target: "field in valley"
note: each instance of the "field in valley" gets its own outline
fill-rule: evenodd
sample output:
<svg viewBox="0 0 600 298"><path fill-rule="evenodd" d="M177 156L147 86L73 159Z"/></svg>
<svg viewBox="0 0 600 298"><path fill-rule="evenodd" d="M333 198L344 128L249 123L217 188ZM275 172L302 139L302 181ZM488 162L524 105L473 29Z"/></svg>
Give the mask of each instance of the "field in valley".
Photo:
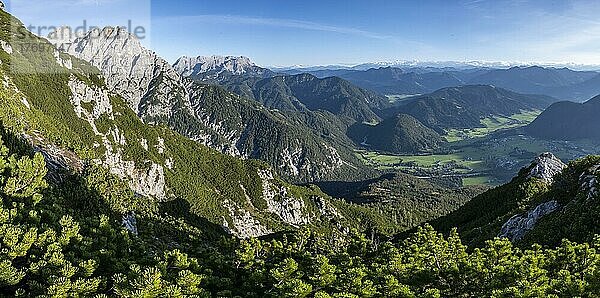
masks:
<svg viewBox="0 0 600 298"><path fill-rule="evenodd" d="M541 114L541 111L524 111L521 113L505 117L503 116L499 116L489 117L481 120L481 122L484 127L471 129L452 129L447 131L446 141L451 142L456 142L471 139L482 138L487 136L492 133L503 130L521 127L530 123Z"/></svg>
<svg viewBox="0 0 600 298"><path fill-rule="evenodd" d="M422 178L445 177L461 177L464 185L479 185L484 184L493 186L507 182L518 173L521 168L529 165L534 158L544 152L552 152L565 162L591 154L600 154L600 144L588 141L568 142L547 141L517 134L499 137L492 134L476 139L469 139L450 143L450 153L446 154L416 155L396 155L379 152L367 151L356 151L357 155L367 164L380 170L388 172L393 172L397 171L414 175Z"/></svg>

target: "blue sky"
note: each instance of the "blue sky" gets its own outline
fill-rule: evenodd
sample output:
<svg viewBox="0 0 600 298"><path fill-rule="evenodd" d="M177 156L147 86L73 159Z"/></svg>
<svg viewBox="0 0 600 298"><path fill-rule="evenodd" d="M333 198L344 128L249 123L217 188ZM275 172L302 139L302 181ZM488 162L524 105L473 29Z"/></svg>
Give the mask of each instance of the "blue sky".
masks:
<svg viewBox="0 0 600 298"><path fill-rule="evenodd" d="M398 60L447 61L483 60L488 61L537 62L567 62L583 64L600 64L600 1L594 0L440 0L436 1L368 0L357 1L305 0L300 1L280 0L177 0L170 1L127 0L13 0L14 14L28 22L52 22L81 23L81 16L88 14L99 25L114 23L125 25L128 18L147 27L151 38L144 42L171 62L181 55L242 55L250 57L259 64L273 66L295 65L354 64L368 62ZM28 6L45 7L36 11ZM49 6L41 5L47 1Z"/></svg>

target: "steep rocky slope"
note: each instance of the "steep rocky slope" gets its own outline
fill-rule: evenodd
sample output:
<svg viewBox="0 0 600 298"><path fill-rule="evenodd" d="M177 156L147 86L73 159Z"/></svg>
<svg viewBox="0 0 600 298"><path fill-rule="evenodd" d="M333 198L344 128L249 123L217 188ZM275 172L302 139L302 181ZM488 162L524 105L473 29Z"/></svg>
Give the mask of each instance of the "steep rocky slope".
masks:
<svg viewBox="0 0 600 298"><path fill-rule="evenodd" d="M329 116L324 113L310 113L305 115L297 113L285 114L267 109L253 101L230 93L215 86L207 86L181 76L166 61L142 46L140 42L123 29L105 28L94 30L70 44L60 46L68 53L89 62L100 69L102 74L108 78L106 83L110 90L124 97L130 106L146 123L166 125L191 139L225 153L238 157L260 159L272 165L278 173L295 182L307 182L324 179L356 179L368 172L347 147L351 143L345 136L343 124L334 119L326 120L327 126L310 126ZM201 70L222 72L214 69L219 66L231 69L230 74L249 72L244 58L236 62L226 58L213 57L210 64ZM181 59L179 71L185 68ZM300 120L307 118L306 122Z"/></svg>
<svg viewBox="0 0 600 298"><path fill-rule="evenodd" d="M449 215L433 221L434 225L443 230L456 226L467 241L472 244L481 245L484 241L497 237L505 237L523 246L538 243L544 245L558 245L563 238L575 241L591 241L595 234L600 233L597 214L600 208L600 200L597 183L600 172L600 157L592 156L573 161L566 165L550 153L543 153L528 168L524 168L513 181L476 197L459 209Z"/></svg>
<svg viewBox="0 0 600 298"><path fill-rule="evenodd" d="M272 169L261 162L250 160L245 161L225 155L190 140L162 125L147 125L140 120L130 105L133 97L127 101L121 97L118 83L111 87L93 66L75 57L59 52L44 40L30 33L23 37L7 29L9 23L20 24L5 12L0 12L1 31L0 74L3 82L0 86L0 118L3 128L19 138L27 140L37 151L42 153L48 162L50 169L80 172L87 172L94 167L104 168L127 183L139 197L148 198L154 204L178 205L166 215L198 228L207 228L207 224L225 228L231 233L240 237L259 236L306 225L336 228L330 220L342 219L335 206L345 206L337 201L333 206L331 199L315 188L307 188L290 185L277 178ZM138 113L149 111L141 100ZM33 43L38 51L26 51ZM134 222L128 214L128 222ZM114 192L115 200L120 195Z"/></svg>

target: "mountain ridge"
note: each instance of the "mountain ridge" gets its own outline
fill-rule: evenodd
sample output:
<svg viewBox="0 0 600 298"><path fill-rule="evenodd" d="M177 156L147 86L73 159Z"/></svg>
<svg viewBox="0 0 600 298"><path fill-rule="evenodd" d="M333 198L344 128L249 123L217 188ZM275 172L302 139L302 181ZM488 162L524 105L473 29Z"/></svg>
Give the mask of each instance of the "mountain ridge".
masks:
<svg viewBox="0 0 600 298"><path fill-rule="evenodd" d="M559 140L570 140L587 139L600 140L600 130L598 130L600 123L598 116L600 112L600 96L597 96L584 103L564 102L559 102L552 105L547 109L530 124L524 129L527 133L536 137Z"/></svg>
<svg viewBox="0 0 600 298"><path fill-rule="evenodd" d="M402 101L395 107L388 110L386 114L391 116L400 113L408 114L416 118L427 126L443 134L448 129L454 128L458 129L483 127L481 120L488 117L497 116L509 116L525 111L542 110L557 100L547 96L519 94L508 90L487 85L467 85L463 86L444 88L429 94L410 98Z"/></svg>

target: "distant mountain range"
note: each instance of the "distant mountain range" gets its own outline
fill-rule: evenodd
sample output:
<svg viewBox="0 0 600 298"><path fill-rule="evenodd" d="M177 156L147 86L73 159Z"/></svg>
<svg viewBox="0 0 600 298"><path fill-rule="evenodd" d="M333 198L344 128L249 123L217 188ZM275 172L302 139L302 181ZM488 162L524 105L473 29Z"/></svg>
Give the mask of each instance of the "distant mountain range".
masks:
<svg viewBox="0 0 600 298"><path fill-rule="evenodd" d="M539 66L551 68L567 68L575 70L600 70L600 65L589 65L569 63L533 63L490 61L429 61L407 60L399 60L395 61L388 61L354 64L347 64L311 66L301 65L282 67L274 66L269 68L275 71L282 72L294 71L303 72L308 72L322 70L366 70L374 68L381 68L390 67L406 69L409 68L435 68L439 69L448 68L458 69L462 70L467 69L481 68L494 69L505 69L513 67L520 67Z"/></svg>
<svg viewBox="0 0 600 298"><path fill-rule="evenodd" d="M300 69L284 70L287 74L309 73L321 78L332 76L336 76L347 80L358 86L384 94L406 95L423 94L433 92L441 88L479 84L492 85L520 93L531 94L542 94L565 100L582 101L600 93L600 73L593 71L576 71L565 68L530 66L524 67L518 66L506 68L472 67L468 68L448 67L402 67L380 66L368 69L353 68L347 69L317 69L304 71Z"/></svg>
<svg viewBox="0 0 600 298"><path fill-rule="evenodd" d="M489 84L512 90L516 92L532 94L544 94L567 100L581 100L589 98L600 93L600 85L593 85L586 82L593 80L600 80L600 74L596 72L586 71L575 71L565 68L545 68L537 66L525 67L514 67L509 69L493 70L471 79L468 83L475 84Z"/></svg>
<svg viewBox="0 0 600 298"><path fill-rule="evenodd" d="M593 139L600 140L600 96L597 96L584 103L559 102L552 105L547 109L533 122L524 129L532 136L548 139L563 140Z"/></svg>
<svg viewBox="0 0 600 298"><path fill-rule="evenodd" d="M275 75L275 72L265 68L260 67L255 64L247 57L221 56L207 56L189 57L183 56L177 60L173 66L176 71L182 75L188 77L194 77L203 81L219 81L228 79L234 76L265 77L271 77Z"/></svg>
<svg viewBox="0 0 600 298"><path fill-rule="evenodd" d="M360 88L338 77L329 77L321 79L309 74L287 75L278 75L266 69L258 67L243 58L219 60L219 67L215 67L215 59L209 58L199 58L191 60L183 57L174 66L182 76L186 76L200 82L217 84L237 94L257 101L269 108L285 111L312 111L323 110L348 119L352 122L376 122L380 120L374 109L382 109L389 106L389 100L385 97L374 92ZM187 65L191 61L195 61L196 65ZM237 72L233 71L237 64Z"/></svg>

